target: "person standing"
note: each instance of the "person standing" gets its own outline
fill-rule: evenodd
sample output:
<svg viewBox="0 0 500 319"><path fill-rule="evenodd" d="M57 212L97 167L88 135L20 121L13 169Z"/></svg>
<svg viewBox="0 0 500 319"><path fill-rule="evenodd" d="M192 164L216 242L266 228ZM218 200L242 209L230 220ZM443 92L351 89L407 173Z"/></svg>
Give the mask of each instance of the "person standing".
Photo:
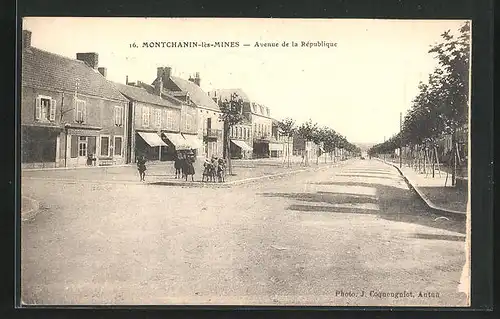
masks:
<svg viewBox="0 0 500 319"><path fill-rule="evenodd" d="M138 158L137 163L137 165L140 176L140 181L145 181L145 171L147 170L146 165L146 160L144 155L142 155Z"/></svg>
<svg viewBox="0 0 500 319"><path fill-rule="evenodd" d="M185 161L185 180L187 181L189 175L191 175L191 180L194 181L194 177L195 171L193 163L194 163L194 154L191 153L187 155Z"/></svg>
<svg viewBox="0 0 500 319"><path fill-rule="evenodd" d="M175 179L180 178L181 178L182 160L179 154L176 154L175 160L174 161L175 175Z"/></svg>

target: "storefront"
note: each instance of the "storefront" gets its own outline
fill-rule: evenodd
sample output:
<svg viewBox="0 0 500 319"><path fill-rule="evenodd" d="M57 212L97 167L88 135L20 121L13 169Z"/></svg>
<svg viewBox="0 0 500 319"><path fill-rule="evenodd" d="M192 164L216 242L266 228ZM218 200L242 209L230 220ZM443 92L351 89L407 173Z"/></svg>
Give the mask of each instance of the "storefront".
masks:
<svg viewBox="0 0 500 319"><path fill-rule="evenodd" d="M183 134L182 135L185 140L185 142L197 157L199 156L203 156L203 140L199 139L197 135Z"/></svg>
<svg viewBox="0 0 500 319"><path fill-rule="evenodd" d="M269 141L261 140L259 141L254 141L253 146L253 157L256 158L269 158L270 154L269 145Z"/></svg>
<svg viewBox="0 0 500 319"><path fill-rule="evenodd" d="M187 143L183 136L179 133L171 133L165 132L161 134L163 141L168 145L165 147L163 147L162 160L174 160L177 155L176 153L180 151L185 151L190 149L190 147Z"/></svg>
<svg viewBox="0 0 500 319"><path fill-rule="evenodd" d="M242 159L250 159L253 151L253 148L248 145L245 141L231 139L231 148L230 146L231 154L231 158Z"/></svg>
<svg viewBox="0 0 500 319"><path fill-rule="evenodd" d="M284 145L286 144L276 143L270 143L269 145L270 157L278 158L284 156Z"/></svg>
<svg viewBox="0 0 500 319"><path fill-rule="evenodd" d="M162 154L162 148L168 146L157 133L153 132L136 132L136 147L135 151L136 157L145 156L147 160L161 160Z"/></svg>
<svg viewBox="0 0 500 319"><path fill-rule="evenodd" d="M59 162L60 134L62 130L60 127L24 126L23 124L21 131L21 161L23 168L38 168L59 167Z"/></svg>

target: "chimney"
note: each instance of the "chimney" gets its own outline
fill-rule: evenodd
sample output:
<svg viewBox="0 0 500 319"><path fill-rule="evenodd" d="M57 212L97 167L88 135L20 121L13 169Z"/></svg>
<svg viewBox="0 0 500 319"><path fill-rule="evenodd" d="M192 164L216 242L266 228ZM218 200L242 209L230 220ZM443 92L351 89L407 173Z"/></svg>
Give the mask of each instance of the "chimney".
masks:
<svg viewBox="0 0 500 319"><path fill-rule="evenodd" d="M164 74L163 72L164 77L163 80L165 81L171 77L172 68L170 67L165 67L164 70Z"/></svg>
<svg viewBox="0 0 500 319"><path fill-rule="evenodd" d="M106 78L107 76L107 68L103 67L98 67L99 74L100 72L103 76L104 77Z"/></svg>
<svg viewBox="0 0 500 319"><path fill-rule="evenodd" d="M77 60L83 61L84 62L89 66L94 69L97 69L98 65L98 54L93 52L88 52L90 53L77 53L76 56Z"/></svg>
<svg viewBox="0 0 500 319"><path fill-rule="evenodd" d="M126 75L126 79L125 83L127 86L129 82L128 79L129 81L128 75Z"/></svg>
<svg viewBox="0 0 500 319"><path fill-rule="evenodd" d="M161 76L159 76L156 80L154 90L155 94L160 95L160 97L163 89L163 80Z"/></svg>
<svg viewBox="0 0 500 319"><path fill-rule="evenodd" d="M157 70L157 78L160 77L162 77L164 73L164 68L162 67L158 67Z"/></svg>
<svg viewBox="0 0 500 319"><path fill-rule="evenodd" d="M196 72L195 74L194 83L199 86L200 86L200 79L201 81L200 77L199 72Z"/></svg>
<svg viewBox="0 0 500 319"><path fill-rule="evenodd" d="M30 48L31 46L31 38L32 32L27 30L23 30L22 33L22 42L23 48Z"/></svg>
<svg viewBox="0 0 500 319"><path fill-rule="evenodd" d="M200 86L200 79L198 71L197 73L196 71L195 76L194 78L190 76L188 80L194 83L199 86Z"/></svg>

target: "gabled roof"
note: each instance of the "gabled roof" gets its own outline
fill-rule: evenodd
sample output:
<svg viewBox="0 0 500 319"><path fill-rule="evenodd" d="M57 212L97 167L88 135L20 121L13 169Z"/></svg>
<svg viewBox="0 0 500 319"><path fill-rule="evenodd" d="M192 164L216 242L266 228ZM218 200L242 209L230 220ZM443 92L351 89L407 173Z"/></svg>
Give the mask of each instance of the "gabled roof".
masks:
<svg viewBox="0 0 500 319"><path fill-rule="evenodd" d="M96 70L93 69L81 61L69 58L32 47L23 50L22 57L22 86L29 86L74 92L78 81L78 93L99 97L117 100L127 101L120 93L116 87Z"/></svg>
<svg viewBox="0 0 500 319"><path fill-rule="evenodd" d="M166 99L159 96L160 95L153 94L146 89L147 88L134 86L119 83L115 83L116 86L121 93L128 98L136 101L174 108L180 108L182 103L172 97L171 99Z"/></svg>
<svg viewBox="0 0 500 319"><path fill-rule="evenodd" d="M181 90L189 93L189 97L198 107L202 107L216 111L221 112L218 106L208 94L199 87L199 86L192 82L175 76L171 76L170 78L179 88Z"/></svg>

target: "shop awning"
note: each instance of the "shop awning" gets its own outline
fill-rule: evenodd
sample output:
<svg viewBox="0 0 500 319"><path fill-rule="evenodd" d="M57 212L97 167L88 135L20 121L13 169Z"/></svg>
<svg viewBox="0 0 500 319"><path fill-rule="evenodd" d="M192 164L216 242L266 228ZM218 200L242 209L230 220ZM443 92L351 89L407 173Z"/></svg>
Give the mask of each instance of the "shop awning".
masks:
<svg viewBox="0 0 500 319"><path fill-rule="evenodd" d="M163 146L168 146L163 141L158 135L158 134L150 132L138 132L138 133L144 141L152 147Z"/></svg>
<svg viewBox="0 0 500 319"><path fill-rule="evenodd" d="M175 146L176 150L186 150L190 149L190 147L188 143L181 134L173 133L163 133L164 136Z"/></svg>
<svg viewBox="0 0 500 319"><path fill-rule="evenodd" d="M272 151L282 151L283 149L283 144L274 143L270 143L269 146L269 150Z"/></svg>
<svg viewBox="0 0 500 319"><path fill-rule="evenodd" d="M190 147L192 149L199 149L203 147L203 142L195 135L191 135L183 134L183 136Z"/></svg>
<svg viewBox="0 0 500 319"><path fill-rule="evenodd" d="M246 142L237 140L231 140L231 142L232 142L243 150L246 151L252 151L253 149L253 148L249 146Z"/></svg>

